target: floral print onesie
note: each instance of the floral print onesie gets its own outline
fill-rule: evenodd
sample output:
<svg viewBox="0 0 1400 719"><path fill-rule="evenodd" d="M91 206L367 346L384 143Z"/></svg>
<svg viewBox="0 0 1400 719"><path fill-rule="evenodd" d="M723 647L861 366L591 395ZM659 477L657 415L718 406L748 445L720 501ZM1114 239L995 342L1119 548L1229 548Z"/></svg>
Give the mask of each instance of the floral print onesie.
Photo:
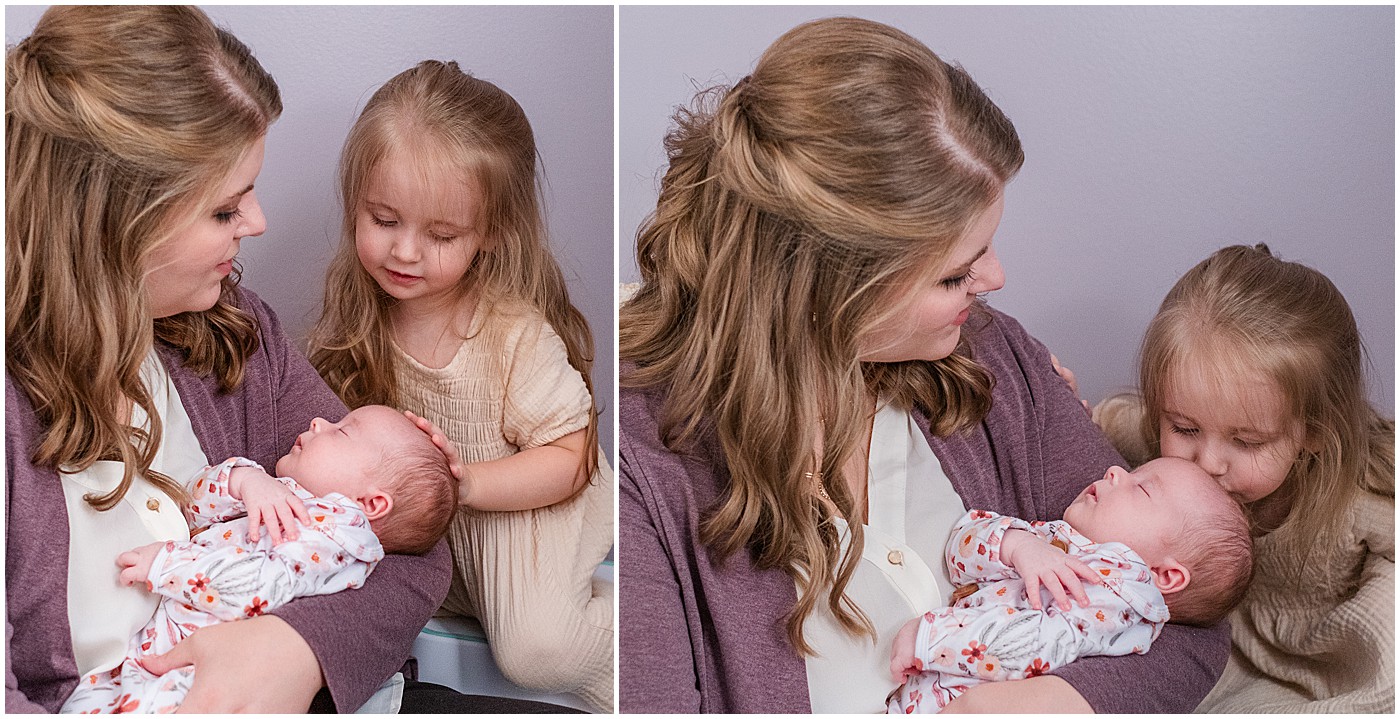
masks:
<svg viewBox="0 0 1400 719"><path fill-rule="evenodd" d="M84 676L61 710L65 713L167 713L179 708L193 680L193 667L179 668L158 677L144 670L139 661L145 656L164 653L200 627L256 616L301 596L322 595L360 587L384 554L365 514L354 500L337 493L317 498L288 478L277 479L304 501L313 524L299 528L299 538L273 547L265 527L256 543L247 540L248 521L243 503L229 496L229 477L234 466L260 466L245 458L232 458L199 473L187 488L192 499L186 509L195 535L188 542L167 541L154 558L147 579L147 590L163 595L154 616L127 646L126 660L116 667Z"/></svg>
<svg viewBox="0 0 1400 719"><path fill-rule="evenodd" d="M977 584L978 590L946 608L926 613L919 624L914 653L922 671L890 695L888 713L936 713L968 688L984 682L1016 680L1041 675L1083 656L1145 653L1169 617L1167 606L1143 558L1121 543L1095 544L1063 521L1031 522L974 509L956 524L947 548L949 575L954 585ZM1089 607L1071 601L1071 610L1061 611L1042 588L1044 611L1030 608L1024 582L1014 570L1000 561L1000 545L1007 529L1022 529L1045 539L1101 574L1105 585L1085 584Z"/></svg>

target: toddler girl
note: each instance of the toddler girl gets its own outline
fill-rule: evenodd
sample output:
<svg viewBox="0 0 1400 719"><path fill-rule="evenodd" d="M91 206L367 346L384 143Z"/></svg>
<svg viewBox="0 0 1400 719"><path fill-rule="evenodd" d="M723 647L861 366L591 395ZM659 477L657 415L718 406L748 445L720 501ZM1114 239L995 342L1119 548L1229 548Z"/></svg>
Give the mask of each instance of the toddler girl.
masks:
<svg viewBox="0 0 1400 719"><path fill-rule="evenodd" d="M1199 708L1216 712L1394 712L1394 422L1379 415L1366 399L1360 334L1345 298L1323 274L1300 264L1282 261L1261 245L1225 247L1186 273L1167 295L1146 333L1140 359L1141 398L1118 396L1105 401L1095 412L1111 436L1140 444L1147 454L1180 457L1197 463L1247 508L1256 538L1256 578L1232 619L1233 655L1221 680Z"/></svg>
<svg viewBox="0 0 1400 719"><path fill-rule="evenodd" d="M344 210L342 244L327 274L323 313L311 335L310 360L349 407L380 402L415 412L441 427L466 463L458 513L448 534L456 569L445 609L480 619L501 672L517 684L548 692L573 691L601 711L612 711L612 597L590 579L612 544L613 482L597 451L596 414L591 393L592 338L587 323L570 302L561 272L544 239L532 130L519 104L499 87L461 72L455 63L426 61L390 80L372 96L346 139L339 176Z"/></svg>
<svg viewBox="0 0 1400 719"><path fill-rule="evenodd" d="M158 676L144 670L141 658L165 653L200 627L261 615L298 597L328 594L361 586L385 553L422 554L434 547L446 530L452 512L443 510L457 491L444 454L408 418L389 407L367 406L353 411L336 424L317 417L276 465L277 479L265 473L257 463L238 456L204 469L188 482L185 511L192 528L191 540L149 543L118 555L119 581L128 586L139 584L162 598L152 619L130 640L123 663L85 676L60 710L64 713L168 713L180 707L194 679L194 667L183 667Z"/></svg>
<svg viewBox="0 0 1400 719"><path fill-rule="evenodd" d="M935 713L976 683L1021 679L1046 674L1083 656L1145 654L1167 621L1206 627L1218 622L1238 602L1249 582L1252 558L1248 523L1238 504L1200 468L1184 460L1163 457L1131 472L1112 466L1100 480L1086 487L1064 512L1064 520L1033 523L984 511L971 511L954 529L945 554L951 581L972 590L948 607L931 611L905 624L892 643L891 673L897 681L908 681L889 698L889 713ZM1070 603L1065 590L1074 595L1079 605Z"/></svg>

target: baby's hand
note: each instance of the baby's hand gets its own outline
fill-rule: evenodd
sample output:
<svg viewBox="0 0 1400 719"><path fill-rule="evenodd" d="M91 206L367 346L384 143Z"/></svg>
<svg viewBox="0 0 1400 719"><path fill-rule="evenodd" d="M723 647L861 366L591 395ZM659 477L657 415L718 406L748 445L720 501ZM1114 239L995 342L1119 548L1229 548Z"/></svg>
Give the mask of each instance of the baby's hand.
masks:
<svg viewBox="0 0 1400 719"><path fill-rule="evenodd" d="M229 489L232 498L241 500L247 509L249 542L257 542L260 536L260 525L266 524L273 545L297 539L299 534L296 522L309 526L311 522L303 501L284 485L257 467L235 467L230 474Z"/></svg>
<svg viewBox="0 0 1400 719"><path fill-rule="evenodd" d="M154 542L120 554L117 559L117 564L121 569L118 580L125 586L132 586L139 583L145 585L154 559L162 546L163 542Z"/></svg>
<svg viewBox="0 0 1400 719"><path fill-rule="evenodd" d="M917 617L904 625L895 636L892 647L891 666L891 675L894 680L902 684L906 682L909 676L919 673L923 670L922 662L915 657L916 639L921 617Z"/></svg>
<svg viewBox="0 0 1400 719"><path fill-rule="evenodd" d="M1071 606L1066 594L1066 589L1083 606L1088 606L1089 602L1081 581L1088 580L1096 584L1102 584L1102 578L1085 564L1030 533L1021 530L1011 529L1004 534L1001 551L1002 562L1016 570L1024 581L1030 605L1037 610L1042 609L1040 587L1048 589L1061 610L1068 610Z"/></svg>

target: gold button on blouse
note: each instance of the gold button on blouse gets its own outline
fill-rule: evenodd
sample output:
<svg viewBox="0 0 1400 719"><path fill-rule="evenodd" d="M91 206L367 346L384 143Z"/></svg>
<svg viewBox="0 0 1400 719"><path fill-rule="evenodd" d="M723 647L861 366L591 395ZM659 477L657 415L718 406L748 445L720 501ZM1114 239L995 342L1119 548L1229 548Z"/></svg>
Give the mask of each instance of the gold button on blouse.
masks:
<svg viewBox="0 0 1400 719"><path fill-rule="evenodd" d="M890 563L894 565L903 565L903 553L899 550L891 550L888 554L887 558Z"/></svg>
<svg viewBox="0 0 1400 719"><path fill-rule="evenodd" d="M155 498L149 498L146 502L146 506L148 510L153 511L158 511L160 506L159 500Z"/></svg>

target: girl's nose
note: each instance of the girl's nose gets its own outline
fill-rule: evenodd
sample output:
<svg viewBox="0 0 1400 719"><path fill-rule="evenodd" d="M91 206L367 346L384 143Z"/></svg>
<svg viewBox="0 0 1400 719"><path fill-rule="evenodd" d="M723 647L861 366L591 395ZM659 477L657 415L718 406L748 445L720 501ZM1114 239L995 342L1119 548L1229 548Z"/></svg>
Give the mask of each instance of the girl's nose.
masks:
<svg viewBox="0 0 1400 719"><path fill-rule="evenodd" d="M1197 448L1191 460L1214 478L1218 479L1227 472L1228 465L1224 458L1224 453L1212 444L1206 444Z"/></svg>
<svg viewBox="0 0 1400 719"><path fill-rule="evenodd" d="M405 232L395 239L390 249L391 256L400 262L409 263L418 261L419 250L418 242L412 238L410 234Z"/></svg>

